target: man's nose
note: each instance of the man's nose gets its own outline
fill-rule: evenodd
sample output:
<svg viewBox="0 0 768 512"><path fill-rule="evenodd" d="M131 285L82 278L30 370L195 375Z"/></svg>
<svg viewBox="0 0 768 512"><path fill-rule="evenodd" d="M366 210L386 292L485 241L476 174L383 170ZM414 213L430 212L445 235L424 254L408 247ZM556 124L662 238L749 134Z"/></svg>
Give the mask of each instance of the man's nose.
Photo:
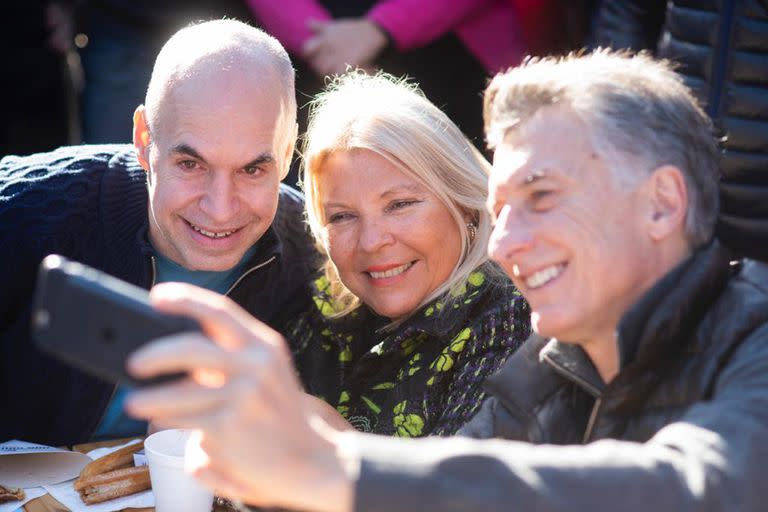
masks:
<svg viewBox="0 0 768 512"><path fill-rule="evenodd" d="M519 252L531 248L534 240L532 233L531 226L520 219L509 206L505 206L500 213L489 240L488 250L488 254L491 259L502 265L510 262Z"/></svg>
<svg viewBox="0 0 768 512"><path fill-rule="evenodd" d="M361 250L368 252L374 252L387 245L393 242L394 238L386 221L379 219L361 219L360 233L358 239L358 245Z"/></svg>
<svg viewBox="0 0 768 512"><path fill-rule="evenodd" d="M232 219L239 206L237 197L235 184L231 176L227 174L214 172L212 177L209 181L206 191L201 201L201 208L208 217L213 221L219 223L225 223Z"/></svg>

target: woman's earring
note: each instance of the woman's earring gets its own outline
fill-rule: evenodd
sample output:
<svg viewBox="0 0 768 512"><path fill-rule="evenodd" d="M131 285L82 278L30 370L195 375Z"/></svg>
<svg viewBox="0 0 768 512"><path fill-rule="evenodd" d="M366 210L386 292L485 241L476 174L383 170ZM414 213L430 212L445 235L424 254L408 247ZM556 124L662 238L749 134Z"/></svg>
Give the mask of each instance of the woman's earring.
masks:
<svg viewBox="0 0 768 512"><path fill-rule="evenodd" d="M466 225L468 230L469 238L469 244L473 243L476 237L477 233L477 228L475 224L471 222Z"/></svg>

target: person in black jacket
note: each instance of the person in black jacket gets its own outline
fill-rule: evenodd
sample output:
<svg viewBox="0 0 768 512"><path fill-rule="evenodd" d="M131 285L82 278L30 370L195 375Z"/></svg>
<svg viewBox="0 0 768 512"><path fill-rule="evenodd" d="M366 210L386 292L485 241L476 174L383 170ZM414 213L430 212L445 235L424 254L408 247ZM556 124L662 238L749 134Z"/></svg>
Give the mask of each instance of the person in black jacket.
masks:
<svg viewBox="0 0 768 512"><path fill-rule="evenodd" d="M624 0L603 2L598 17L595 40L598 45L637 50L652 50L660 57L671 59L679 64L678 70L703 104L722 137L722 177L721 194L722 212L719 220L718 235L723 242L740 252L764 259L768 257L768 175L768 75L768 2L761 0L724 0L717 2L698 0Z"/></svg>
<svg viewBox="0 0 768 512"><path fill-rule="evenodd" d="M227 295L260 319L277 329L310 303L307 285L315 268L315 252L303 222L303 199L300 193L279 184L288 169L296 135L293 72L289 58L277 41L259 30L234 20L220 20L185 28L173 36L158 55L145 103L134 115L134 145L76 146L24 157L9 156L0 161L0 247L3 290L0 299L0 440L15 438L56 445L145 432L121 415L124 390L77 372L35 351L29 333L31 301L38 263L50 253L59 253L147 289L162 281L188 281Z"/></svg>
<svg viewBox="0 0 768 512"><path fill-rule="evenodd" d="M216 345L201 337L159 340L129 358L129 369L138 376L206 368L224 372L226 384L216 389L194 384L139 391L127 404L130 413L161 419L164 424L203 430L196 474L211 487L250 503L319 511L498 510L761 511L768 500L764 471L768 450L768 265L734 258L713 236L718 211L718 152L711 122L675 72L645 56L629 57L603 51L589 55L531 61L493 79L485 98L487 136L495 150L488 205L496 219L488 254L501 265L530 304L536 337L528 340L486 384L490 396L463 433L504 440L453 438L408 441L333 430L291 405L299 393L285 344L275 332L251 319L224 298L170 285L153 290L154 303L166 311L194 314L223 328Z"/></svg>

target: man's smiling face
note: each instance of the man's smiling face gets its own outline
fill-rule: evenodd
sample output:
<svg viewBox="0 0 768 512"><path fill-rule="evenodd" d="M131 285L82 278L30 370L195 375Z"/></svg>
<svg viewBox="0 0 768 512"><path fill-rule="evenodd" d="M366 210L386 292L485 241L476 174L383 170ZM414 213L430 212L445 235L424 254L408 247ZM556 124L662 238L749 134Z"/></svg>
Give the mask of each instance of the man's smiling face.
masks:
<svg viewBox="0 0 768 512"><path fill-rule="evenodd" d="M497 220L489 244L489 255L502 266L531 305L535 327L540 334L572 342L585 342L595 339L610 339L621 316L657 276L648 269L653 262L651 240L644 231L647 208L642 201L641 187L620 185L606 161L595 152L583 122L565 107L544 107L520 127L509 132L495 152L493 170L489 183L489 207Z"/></svg>
<svg viewBox="0 0 768 512"><path fill-rule="evenodd" d="M225 75L185 80L171 89L151 127L151 142L147 150L149 193L149 237L155 249L182 266L192 270L227 270L235 266L247 251L268 229L276 213L281 175L279 164L282 159L275 134L282 104L278 80L261 79L256 85L253 79L234 73Z"/></svg>

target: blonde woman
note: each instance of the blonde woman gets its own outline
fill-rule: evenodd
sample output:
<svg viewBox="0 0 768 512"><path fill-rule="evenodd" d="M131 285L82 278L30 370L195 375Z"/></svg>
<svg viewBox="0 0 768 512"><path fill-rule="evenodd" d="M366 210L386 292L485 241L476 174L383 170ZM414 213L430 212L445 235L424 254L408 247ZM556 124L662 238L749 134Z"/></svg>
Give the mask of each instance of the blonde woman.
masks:
<svg viewBox="0 0 768 512"><path fill-rule="evenodd" d="M355 71L337 79L313 104L304 150L303 186L306 196L307 218L320 250L327 258L324 275L314 283L314 308L297 319L288 333L298 371L306 391L330 404L345 420L331 421L337 425L347 423L365 432L409 437L453 434L475 413L483 397L482 382L529 336L529 307L504 274L487 260L486 249L491 226L485 203L489 165L445 114L423 97L416 87L383 74L372 77Z"/></svg>

